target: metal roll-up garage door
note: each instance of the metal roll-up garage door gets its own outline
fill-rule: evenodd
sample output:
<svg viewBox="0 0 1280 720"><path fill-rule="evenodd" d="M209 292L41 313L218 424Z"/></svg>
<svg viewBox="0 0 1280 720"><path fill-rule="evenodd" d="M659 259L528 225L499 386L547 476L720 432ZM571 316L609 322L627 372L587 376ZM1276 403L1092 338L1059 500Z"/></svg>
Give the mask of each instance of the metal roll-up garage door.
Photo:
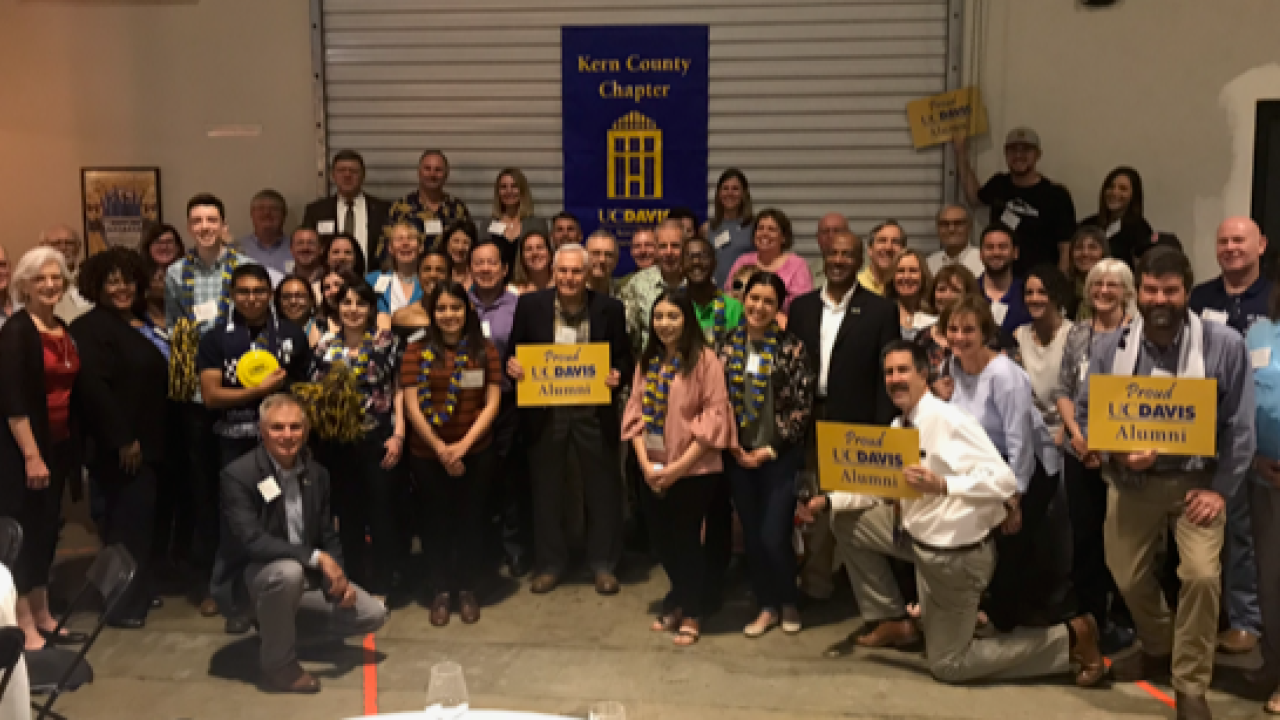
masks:
<svg viewBox="0 0 1280 720"><path fill-rule="evenodd" d="M547 217L561 208L560 27L566 25L707 23L710 27L710 114L708 202L721 169L736 166L748 174L756 208L779 207L794 219L801 253L816 255L813 236L818 218L827 211L845 212L860 235L883 218L899 219L912 237L933 244L932 216L948 192L950 167L940 147L918 152L912 148L904 107L910 99L947 90L958 79L960 17L958 0L649 0L639 3L610 0L314 0L320 138L328 153L348 147L362 151L369 166L368 191L386 198L400 197L415 187L417 157L426 147L445 150L453 167L449 189L468 203L474 214L487 218L495 174L506 165L522 168L530 179L539 214Z"/></svg>

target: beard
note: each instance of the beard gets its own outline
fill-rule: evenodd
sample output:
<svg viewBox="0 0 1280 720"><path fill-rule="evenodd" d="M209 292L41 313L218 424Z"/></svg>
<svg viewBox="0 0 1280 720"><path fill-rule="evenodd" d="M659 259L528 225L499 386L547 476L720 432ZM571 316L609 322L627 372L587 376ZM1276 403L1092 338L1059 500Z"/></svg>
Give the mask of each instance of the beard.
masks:
<svg viewBox="0 0 1280 720"><path fill-rule="evenodd" d="M1155 305L1143 309L1144 322L1155 328L1164 330L1175 327L1183 316L1185 309L1171 305Z"/></svg>

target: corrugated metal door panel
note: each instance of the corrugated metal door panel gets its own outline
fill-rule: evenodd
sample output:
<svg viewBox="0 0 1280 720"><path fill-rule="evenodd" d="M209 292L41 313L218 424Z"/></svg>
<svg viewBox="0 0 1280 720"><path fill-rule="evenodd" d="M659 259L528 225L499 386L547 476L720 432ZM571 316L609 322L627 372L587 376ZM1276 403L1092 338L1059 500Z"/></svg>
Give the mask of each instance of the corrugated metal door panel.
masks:
<svg viewBox="0 0 1280 720"><path fill-rule="evenodd" d="M750 176L756 208L778 206L793 218L801 252L812 257L817 218L829 211L845 212L860 234L887 217L900 220L911 236L932 236L932 217L943 197L944 156L938 147L921 153L912 149L903 106L910 100L948 87L949 0L648 0L643 6L608 0L322 0L327 143L330 152L350 146L363 152L369 167L369 191L394 198L414 189L418 156L427 147L446 150L453 168L449 188L482 217L489 212L494 178L502 167L520 167L530 179L540 214L552 215L562 204L561 172L559 30L562 25L707 23L711 28L708 205L716 178L725 167L740 167Z"/></svg>

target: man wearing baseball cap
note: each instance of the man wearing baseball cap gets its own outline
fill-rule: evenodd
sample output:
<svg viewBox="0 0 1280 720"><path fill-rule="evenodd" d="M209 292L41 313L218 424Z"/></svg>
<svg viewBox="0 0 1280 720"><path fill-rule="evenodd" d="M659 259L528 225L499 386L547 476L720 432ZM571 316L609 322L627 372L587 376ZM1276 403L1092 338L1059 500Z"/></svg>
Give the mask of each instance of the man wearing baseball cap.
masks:
<svg viewBox="0 0 1280 720"><path fill-rule="evenodd" d="M952 140L966 198L972 207L989 206L991 222L998 220L1014 230L1014 240L1019 252L1014 267L1015 275L1022 276L1036 264L1049 263L1067 270L1069 241L1076 228L1076 216L1073 202L1066 188L1052 182L1037 171L1037 164L1041 155L1041 146L1038 134L1030 128L1018 127L1007 133L1004 149L1008 172L995 174L981 187L968 157L966 137L958 135Z"/></svg>

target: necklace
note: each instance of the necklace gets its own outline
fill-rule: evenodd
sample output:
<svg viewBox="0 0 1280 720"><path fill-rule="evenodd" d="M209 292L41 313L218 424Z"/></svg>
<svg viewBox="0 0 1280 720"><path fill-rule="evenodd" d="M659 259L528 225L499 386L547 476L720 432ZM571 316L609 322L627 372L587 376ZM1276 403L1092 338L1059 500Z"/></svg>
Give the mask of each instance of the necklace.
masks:
<svg viewBox="0 0 1280 720"><path fill-rule="evenodd" d="M468 360L466 349L460 342L456 349L453 370L451 374L443 410L437 411L433 408L430 386L430 371L437 358L443 358L443 353L437 354L434 348L429 345L422 351L419 378L419 402L421 410L434 426L441 426L449 421L457 407L463 372Z"/></svg>
<svg viewBox="0 0 1280 720"><path fill-rule="evenodd" d="M670 386L680 365L679 356L674 356L669 364L665 364L660 357L655 356L648 364L642 407L647 431L652 435L661 436L664 431L667 412Z"/></svg>
<svg viewBox="0 0 1280 720"><path fill-rule="evenodd" d="M756 420L764 400L764 393L773 367L778 345L779 326L774 321L766 331L759 354L760 360L754 372L747 372L747 326L741 325L731 333L727 341L730 350L727 364L729 392L740 428L747 428Z"/></svg>

